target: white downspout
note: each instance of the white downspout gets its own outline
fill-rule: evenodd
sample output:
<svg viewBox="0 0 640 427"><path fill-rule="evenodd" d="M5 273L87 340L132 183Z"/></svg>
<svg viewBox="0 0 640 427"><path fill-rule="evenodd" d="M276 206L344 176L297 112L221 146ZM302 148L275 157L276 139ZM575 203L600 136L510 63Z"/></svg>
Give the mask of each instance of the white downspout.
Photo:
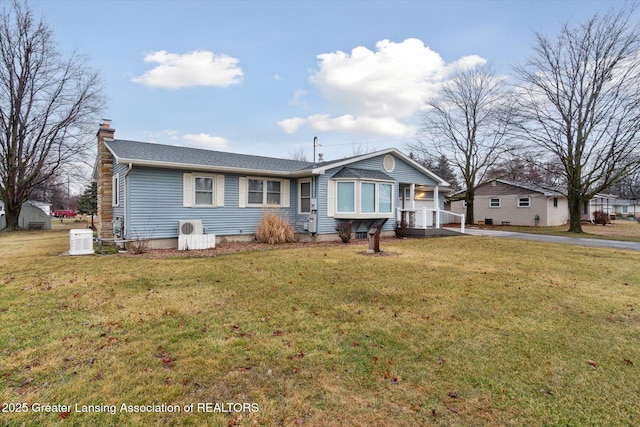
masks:
<svg viewBox="0 0 640 427"><path fill-rule="evenodd" d="M127 177L132 169L132 163L128 163L128 168L123 177L123 196L122 194L123 200L123 222L124 232L122 238L126 239L128 231L127 216Z"/></svg>
<svg viewBox="0 0 640 427"><path fill-rule="evenodd" d="M439 189L438 185L435 185L434 190L434 200L436 216L436 223L435 225L436 229L440 229L440 214L439 193Z"/></svg>

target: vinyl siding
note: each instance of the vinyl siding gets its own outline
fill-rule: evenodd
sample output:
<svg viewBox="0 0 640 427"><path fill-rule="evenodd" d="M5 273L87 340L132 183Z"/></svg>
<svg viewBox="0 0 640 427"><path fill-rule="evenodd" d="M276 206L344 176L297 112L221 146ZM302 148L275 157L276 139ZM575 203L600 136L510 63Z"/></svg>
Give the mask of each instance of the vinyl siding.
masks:
<svg viewBox="0 0 640 427"><path fill-rule="evenodd" d="M553 197L549 197L547 201L549 206L548 211L549 212L547 226L557 226L567 224L569 221L569 211L568 202L567 198L563 197L558 197L558 203L557 207L553 207Z"/></svg>
<svg viewBox="0 0 640 427"><path fill-rule="evenodd" d="M128 165L120 164L116 164L113 169L113 176L118 175L119 177L119 187L118 191L120 196L119 205L113 207L113 213L112 215L113 219L117 218L121 218L124 216L125 208L126 201L128 201L128 196L125 192L125 175L128 169ZM111 206L112 200L108 200L107 204L108 202Z"/></svg>
<svg viewBox="0 0 640 427"><path fill-rule="evenodd" d="M392 172L388 172L384 169L383 162L386 154L371 158L349 164L350 168L364 169L381 171L388 175L395 180L393 199L393 211L395 216L395 210L398 206L399 190L399 183L414 184L420 185L435 186L437 182L400 158L393 156L395 161L395 167ZM327 192L328 182L342 167L326 170L324 175L319 176L318 181L318 233L322 234L335 233L336 225L343 220L327 216ZM389 218L382 229L385 231L391 231L395 229L395 218ZM444 206L444 196L440 192L439 199L439 203L441 210ZM367 231L364 229L359 229L353 231Z"/></svg>
<svg viewBox="0 0 640 427"><path fill-rule="evenodd" d="M508 194L480 196L476 195L474 199L474 214L476 221L491 218L494 225L499 225L504 221L508 221L512 225L535 226L535 216L538 215L539 219L538 225L546 225L547 198L539 193L530 193L528 194ZM518 207L518 199L521 197L529 197L530 203L530 207ZM494 208L490 207L490 198L500 198L500 207Z"/></svg>
<svg viewBox="0 0 640 427"><path fill-rule="evenodd" d="M553 197L546 197L543 193L497 181L492 186L490 181L478 187L475 192L474 205L474 216L476 221L483 221L489 218L493 220L493 225L499 225L507 220L511 225L532 226L555 226L565 224L568 220L568 206L567 199L561 196L558 197L558 208L553 207ZM456 201L451 204L452 211L457 212L464 211L463 201ZM518 199L522 197L530 197L530 207L518 207ZM491 198L500 198L500 208L489 207ZM539 215L539 220L536 225L535 216Z"/></svg>
<svg viewBox="0 0 640 427"><path fill-rule="evenodd" d="M133 167L126 178L126 201L114 210L114 216L124 216L125 205L127 210L126 221L127 238L147 237L152 238L175 238L178 234L178 220L201 220L207 233L220 236L231 235L253 235L264 213L263 207L239 207L240 178L248 175L234 174L224 174L224 206L216 207L184 207L183 186L183 174L192 171L144 167ZM383 165L384 154L373 158L349 164L349 167L382 171L394 179L393 210L394 214L398 203L399 183L412 183L431 186L437 184L433 179L399 158L395 157L395 169L391 172L385 171ZM316 177L314 183L314 195L318 202L318 234L333 234L339 221L327 215L327 183L342 167L329 169L325 174ZM304 224L308 219L308 214L298 214L298 179L289 178L289 208L279 208L279 213L289 220L296 232L304 232ZM124 174L127 170L127 165L115 165L114 172L121 174L121 185L124 189ZM395 226L395 218L389 218L382 230L393 230ZM443 194L440 192L440 206L443 207ZM211 170L210 174L216 174L216 170ZM310 179L305 177L299 180Z"/></svg>
<svg viewBox="0 0 640 427"><path fill-rule="evenodd" d="M183 174L190 171L135 167L129 173L128 186L128 237L152 236L152 238L174 238L178 236L178 220L201 220L206 233L220 235L253 235L266 209L260 207L239 208L239 178L244 175L224 174L224 207L183 207ZM290 179L290 208L278 208L278 212L293 222L298 220L291 215L297 211L297 180Z"/></svg>

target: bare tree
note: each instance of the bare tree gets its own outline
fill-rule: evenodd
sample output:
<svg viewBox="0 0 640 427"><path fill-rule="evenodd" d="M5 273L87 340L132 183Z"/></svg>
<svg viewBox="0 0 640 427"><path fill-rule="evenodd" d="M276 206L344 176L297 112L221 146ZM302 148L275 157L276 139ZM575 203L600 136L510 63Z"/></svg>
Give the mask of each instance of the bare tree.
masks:
<svg viewBox="0 0 640 427"><path fill-rule="evenodd" d="M611 192L619 197L632 200L636 200L640 199L640 169L636 173L627 176L623 179L619 181L608 189L607 191Z"/></svg>
<svg viewBox="0 0 640 427"><path fill-rule="evenodd" d="M505 82L497 77L491 67L483 66L478 68L457 72L450 81L444 84L439 94L427 100L426 104L428 108L423 117L426 142L422 140L407 145L410 151L418 153L418 157L427 158L432 157L434 150L440 156L447 157L452 167L458 171L465 187L465 199L467 207L466 224L474 224L474 204L475 188L483 179L486 172L508 148L506 131L511 111L509 90Z"/></svg>
<svg viewBox="0 0 640 427"><path fill-rule="evenodd" d="M305 151L303 146L297 146L299 147L289 152L289 159L293 160L302 161L308 161L307 158Z"/></svg>
<svg viewBox="0 0 640 427"><path fill-rule="evenodd" d="M52 31L42 20L36 21L26 3L15 0L3 8L0 18L0 196L4 202L6 211L7 230L18 229L18 219L22 205L34 192L69 163L80 160L93 145L90 130L97 121L97 113L103 103L98 75L90 69L84 60L75 53L64 59L56 49Z"/></svg>
<svg viewBox="0 0 640 427"><path fill-rule="evenodd" d="M487 171L486 180L499 179L504 179L512 181L533 184L539 186L553 188L560 188L563 184L562 167L555 158L547 159L543 159L530 152L517 152L515 151L502 158L497 162Z"/></svg>
<svg viewBox="0 0 640 427"><path fill-rule="evenodd" d="M640 167L638 159L640 120L640 34L638 25L631 20L635 7L610 12L603 16L596 15L580 25L572 26L565 24L557 35L550 37L537 33L533 57L515 69L522 81L519 97L517 128L519 135L540 149L542 155L551 155L561 162L569 205L571 232L581 233L581 213L583 205L595 195L632 173Z"/></svg>

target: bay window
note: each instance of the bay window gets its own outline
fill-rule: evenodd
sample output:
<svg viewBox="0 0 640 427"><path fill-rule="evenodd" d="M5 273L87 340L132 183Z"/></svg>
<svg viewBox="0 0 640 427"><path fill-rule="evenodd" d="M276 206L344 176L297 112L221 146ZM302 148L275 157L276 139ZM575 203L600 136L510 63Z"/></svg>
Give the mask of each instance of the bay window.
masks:
<svg viewBox="0 0 640 427"><path fill-rule="evenodd" d="M391 213L393 208L393 204L392 199L393 189L392 184L380 183L376 185L378 185L379 198L378 211L380 213Z"/></svg>
<svg viewBox="0 0 640 427"><path fill-rule="evenodd" d="M365 180L336 180L330 183L331 186L335 185L335 214L330 216L346 218L384 218L393 216L393 193L394 183ZM334 199L330 194L329 199Z"/></svg>
<svg viewBox="0 0 640 427"><path fill-rule="evenodd" d="M361 213L376 213L376 204L375 195L376 183L361 182Z"/></svg>
<svg viewBox="0 0 640 427"><path fill-rule="evenodd" d="M337 212L342 213L355 213L355 182L337 182Z"/></svg>

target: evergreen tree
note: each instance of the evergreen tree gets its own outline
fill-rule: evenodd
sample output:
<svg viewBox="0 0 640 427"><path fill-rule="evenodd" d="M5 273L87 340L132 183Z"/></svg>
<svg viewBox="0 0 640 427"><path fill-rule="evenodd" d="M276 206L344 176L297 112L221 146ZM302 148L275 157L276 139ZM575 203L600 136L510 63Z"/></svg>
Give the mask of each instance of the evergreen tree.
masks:
<svg viewBox="0 0 640 427"><path fill-rule="evenodd" d="M97 182L93 182L88 186L86 187L83 193L78 201L78 213L82 214L91 215L91 228L94 229L94 216L97 212Z"/></svg>

